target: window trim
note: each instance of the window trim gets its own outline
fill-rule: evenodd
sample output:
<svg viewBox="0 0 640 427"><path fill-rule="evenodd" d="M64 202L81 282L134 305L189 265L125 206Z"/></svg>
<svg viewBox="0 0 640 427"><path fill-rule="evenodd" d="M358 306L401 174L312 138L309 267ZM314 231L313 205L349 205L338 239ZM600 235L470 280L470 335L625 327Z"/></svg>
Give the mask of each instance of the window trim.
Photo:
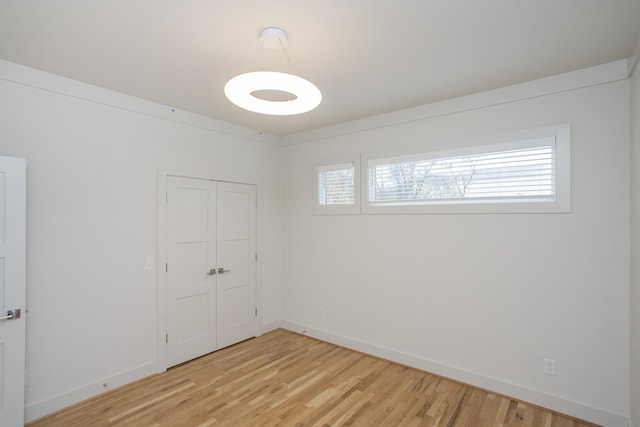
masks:
<svg viewBox="0 0 640 427"><path fill-rule="evenodd" d="M360 208L361 192L360 194L361 182L360 157L359 155L326 158L315 161L313 165L313 215L347 215L360 214ZM318 173L320 168L335 165L345 164L351 162L354 166L354 204L346 205L319 205Z"/></svg>
<svg viewBox="0 0 640 427"><path fill-rule="evenodd" d="M471 139L466 147L449 150L428 152L389 151L382 153L368 153L362 155L362 166L360 178L363 197L361 208L361 214L407 214L482 213L567 213L571 211L570 181L570 124L560 124ZM553 137L556 145L555 160L555 169L556 189L555 200L547 201L526 201L509 199L499 200L438 200L426 204L406 205L369 205L369 162L382 163L384 159L400 159L405 156L412 158L416 155L422 155L426 158L441 158L515 149L526 145L529 140Z"/></svg>

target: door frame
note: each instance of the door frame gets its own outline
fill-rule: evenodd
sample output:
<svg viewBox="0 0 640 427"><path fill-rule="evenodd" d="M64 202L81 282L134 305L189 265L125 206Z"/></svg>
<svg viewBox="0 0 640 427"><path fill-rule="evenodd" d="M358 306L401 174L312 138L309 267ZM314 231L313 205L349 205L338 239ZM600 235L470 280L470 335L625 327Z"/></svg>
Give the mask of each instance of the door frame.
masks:
<svg viewBox="0 0 640 427"><path fill-rule="evenodd" d="M166 288L167 284L165 266L167 262L167 238L166 234L167 220L166 210L167 178L169 176L251 185L255 185L257 201L256 212L256 250L258 257L256 264L256 281L255 298L258 311L255 326L255 337L262 334L262 313L263 309L262 290L262 222L260 213L262 204L262 187L259 182L253 182L225 179L210 171L189 169L185 170L159 164L157 178L157 240L156 269L157 321L157 346L156 357L158 372L164 372L168 368L166 351L167 311L166 307L167 299Z"/></svg>

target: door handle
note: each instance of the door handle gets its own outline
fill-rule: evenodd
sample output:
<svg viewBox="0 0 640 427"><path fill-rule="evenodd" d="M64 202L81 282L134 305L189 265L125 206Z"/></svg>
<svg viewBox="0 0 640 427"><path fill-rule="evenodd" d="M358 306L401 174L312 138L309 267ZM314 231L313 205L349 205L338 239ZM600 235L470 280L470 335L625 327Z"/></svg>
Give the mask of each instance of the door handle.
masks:
<svg viewBox="0 0 640 427"><path fill-rule="evenodd" d="M223 274L227 272L229 272L232 270L225 270L224 268L220 267L219 269L218 267L217 273L219 274Z"/></svg>
<svg viewBox="0 0 640 427"><path fill-rule="evenodd" d="M216 274L216 270L214 269L210 269L208 273L207 274L207 275L212 276Z"/></svg>
<svg viewBox="0 0 640 427"><path fill-rule="evenodd" d="M19 319L21 316L21 309L16 309L14 310L8 310L6 316L0 317L0 320L4 320Z"/></svg>

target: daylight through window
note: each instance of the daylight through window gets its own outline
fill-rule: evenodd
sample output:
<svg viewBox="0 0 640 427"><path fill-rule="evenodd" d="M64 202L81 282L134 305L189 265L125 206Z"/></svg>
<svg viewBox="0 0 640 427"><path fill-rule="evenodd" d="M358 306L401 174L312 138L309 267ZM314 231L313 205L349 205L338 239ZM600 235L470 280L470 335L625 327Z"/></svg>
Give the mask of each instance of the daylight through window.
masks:
<svg viewBox="0 0 640 427"><path fill-rule="evenodd" d="M554 136L512 144L515 148L505 146L504 150L433 158L427 154L378 159L369 159L368 164L368 192L369 206L385 206L420 205L450 203L515 202L554 201L556 192L555 170L556 144Z"/></svg>
<svg viewBox="0 0 640 427"><path fill-rule="evenodd" d="M318 166L318 206L345 205L352 205L355 203L354 186L354 163L345 163L322 166Z"/></svg>

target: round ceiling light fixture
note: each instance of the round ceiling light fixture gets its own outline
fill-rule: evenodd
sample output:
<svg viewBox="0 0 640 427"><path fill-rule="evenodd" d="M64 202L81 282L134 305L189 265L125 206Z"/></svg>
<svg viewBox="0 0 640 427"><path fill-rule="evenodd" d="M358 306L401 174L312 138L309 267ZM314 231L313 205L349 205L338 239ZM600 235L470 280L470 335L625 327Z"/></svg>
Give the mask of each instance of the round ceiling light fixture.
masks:
<svg viewBox="0 0 640 427"><path fill-rule="evenodd" d="M234 104L244 109L261 114L274 115L294 115L304 113L314 109L320 104L322 97L320 90L312 83L305 79L294 75L280 72L264 71L258 71L241 74L229 80L224 87L225 96ZM283 50L287 58L285 47L288 43L284 30L274 27L269 27L262 30L260 39L260 43L266 48L273 50ZM279 94L276 100L263 97L263 93Z"/></svg>
<svg viewBox="0 0 640 427"><path fill-rule="evenodd" d="M230 79L225 86L224 91L228 99L236 105L244 109L258 113L272 115L292 115L304 113L314 109L320 104L322 97L320 90L312 83L300 77L286 73L265 71L244 73ZM283 101L273 101L260 98L253 94L260 91L269 91L284 92L294 96Z"/></svg>

